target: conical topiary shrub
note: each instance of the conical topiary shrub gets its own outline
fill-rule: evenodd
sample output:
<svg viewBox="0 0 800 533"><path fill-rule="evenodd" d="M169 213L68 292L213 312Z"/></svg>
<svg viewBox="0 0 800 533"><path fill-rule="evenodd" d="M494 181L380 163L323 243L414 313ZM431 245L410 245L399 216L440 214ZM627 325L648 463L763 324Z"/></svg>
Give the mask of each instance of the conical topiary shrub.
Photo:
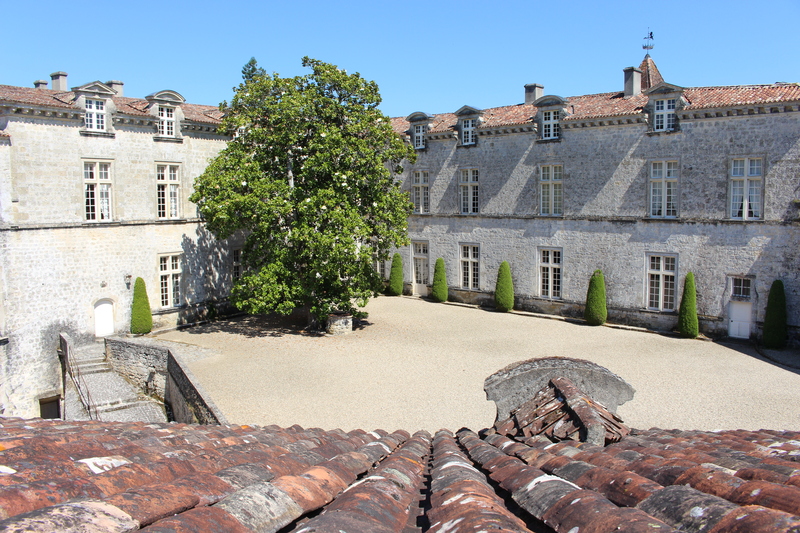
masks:
<svg viewBox="0 0 800 533"><path fill-rule="evenodd" d="M495 305L497 310L503 312L507 312L513 309L514 301L514 293L512 276L509 264L504 260L499 267L495 291Z"/></svg>
<svg viewBox="0 0 800 533"><path fill-rule="evenodd" d="M130 331L134 334L144 334L149 333L152 329L152 314L144 280L138 276L135 281L131 313Z"/></svg>
<svg viewBox="0 0 800 533"><path fill-rule="evenodd" d="M584 317L589 325L601 325L605 323L607 319L607 311L606 294L604 278L602 271L598 269L594 271L590 278L587 293Z"/></svg>
<svg viewBox="0 0 800 533"><path fill-rule="evenodd" d="M787 337L787 318L784 286L782 280L775 280L771 286L768 298L764 321L762 340L764 347L771 349L780 349L786 347Z"/></svg>
<svg viewBox="0 0 800 533"><path fill-rule="evenodd" d="M685 278L684 284L684 288L679 310L678 329L680 336L687 338L696 338L699 333L699 326L697 312L695 279L692 272L688 272Z"/></svg>
<svg viewBox="0 0 800 533"><path fill-rule="evenodd" d="M399 253L394 253L392 261L388 289L388 294L394 296L401 295L403 291L403 268L402 259Z"/></svg>
<svg viewBox="0 0 800 533"><path fill-rule="evenodd" d="M437 302L444 302L448 300L449 292L446 277L445 264L443 258L437 258L435 265L431 297Z"/></svg>

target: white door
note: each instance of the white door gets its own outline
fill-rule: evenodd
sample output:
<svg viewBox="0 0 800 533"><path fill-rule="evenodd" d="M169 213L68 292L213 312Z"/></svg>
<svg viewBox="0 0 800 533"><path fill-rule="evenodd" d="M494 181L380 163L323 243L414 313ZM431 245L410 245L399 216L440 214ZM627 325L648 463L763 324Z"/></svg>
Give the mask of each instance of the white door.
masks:
<svg viewBox="0 0 800 533"><path fill-rule="evenodd" d="M94 310L95 332L95 337L103 337L114 334L114 313L113 302L109 300L101 300L95 304Z"/></svg>
<svg viewBox="0 0 800 533"><path fill-rule="evenodd" d="M735 338L740 338L745 339L750 338L752 314L752 303L743 301L731 301L729 304L729 336Z"/></svg>
<svg viewBox="0 0 800 533"><path fill-rule="evenodd" d="M413 294L423 296L428 296L429 272L428 247L427 243L416 242L412 244L414 253L413 262L414 269L413 278Z"/></svg>

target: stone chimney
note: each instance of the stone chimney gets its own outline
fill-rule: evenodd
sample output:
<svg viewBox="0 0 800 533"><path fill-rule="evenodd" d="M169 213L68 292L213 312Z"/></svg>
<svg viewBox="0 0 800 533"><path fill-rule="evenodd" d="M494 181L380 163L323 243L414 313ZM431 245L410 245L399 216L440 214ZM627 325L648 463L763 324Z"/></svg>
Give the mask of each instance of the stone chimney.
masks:
<svg viewBox="0 0 800 533"><path fill-rule="evenodd" d="M51 74L52 83L51 87L53 90L64 91L68 91L67 84L67 73L62 71L58 71Z"/></svg>
<svg viewBox="0 0 800 533"><path fill-rule="evenodd" d="M639 95L641 92L641 83L642 71L634 67L628 67L623 69L624 75L624 96L627 97Z"/></svg>
<svg viewBox="0 0 800 533"><path fill-rule="evenodd" d="M540 98L544 95L543 89L544 89L543 85L537 84L525 84L525 97L524 104L531 104L535 101Z"/></svg>
<svg viewBox="0 0 800 533"><path fill-rule="evenodd" d="M121 81L115 80L111 80L105 83L113 90L117 92L116 96L123 96L123 89L124 83Z"/></svg>
<svg viewBox="0 0 800 533"><path fill-rule="evenodd" d="M48 88L48 84L47 80L36 80L34 83L34 87L37 89L46 89Z"/></svg>

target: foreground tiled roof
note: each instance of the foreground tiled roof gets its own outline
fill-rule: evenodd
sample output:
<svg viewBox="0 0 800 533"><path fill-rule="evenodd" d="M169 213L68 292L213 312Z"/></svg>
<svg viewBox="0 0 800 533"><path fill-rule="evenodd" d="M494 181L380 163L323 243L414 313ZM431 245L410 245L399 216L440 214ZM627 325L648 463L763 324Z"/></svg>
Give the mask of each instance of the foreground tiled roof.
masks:
<svg viewBox="0 0 800 533"><path fill-rule="evenodd" d="M673 530L707 532L800 531L800 433L772 431L638 431L604 448L573 441L513 440L490 431L439 431L436 435L374 432L268 427L50 421L0 418L0 531L193 531L398 532L553 531L571 533L611 531L660 532Z"/></svg>
<svg viewBox="0 0 800 533"><path fill-rule="evenodd" d="M75 99L75 93L39 88L29 88L4 85L0 85L0 104L4 103L69 109L82 112L78 106L74 104ZM182 108L186 119L191 121L212 124L219 124L223 115L217 107L197 104L182 104ZM149 102L144 99L125 97L114 97L113 100L119 114L145 117L150 115L147 111Z"/></svg>

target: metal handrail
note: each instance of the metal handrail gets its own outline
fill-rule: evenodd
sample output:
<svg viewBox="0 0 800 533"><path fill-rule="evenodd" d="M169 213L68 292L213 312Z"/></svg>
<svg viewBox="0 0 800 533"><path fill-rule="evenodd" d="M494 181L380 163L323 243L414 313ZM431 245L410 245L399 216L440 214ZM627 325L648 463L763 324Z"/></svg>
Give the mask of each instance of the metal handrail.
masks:
<svg viewBox="0 0 800 533"><path fill-rule="evenodd" d="M72 347L64 334L60 334L60 348L63 354L69 374L75 386L82 404L84 405L91 420L99 420L97 408L93 401L87 385L73 354Z"/></svg>

